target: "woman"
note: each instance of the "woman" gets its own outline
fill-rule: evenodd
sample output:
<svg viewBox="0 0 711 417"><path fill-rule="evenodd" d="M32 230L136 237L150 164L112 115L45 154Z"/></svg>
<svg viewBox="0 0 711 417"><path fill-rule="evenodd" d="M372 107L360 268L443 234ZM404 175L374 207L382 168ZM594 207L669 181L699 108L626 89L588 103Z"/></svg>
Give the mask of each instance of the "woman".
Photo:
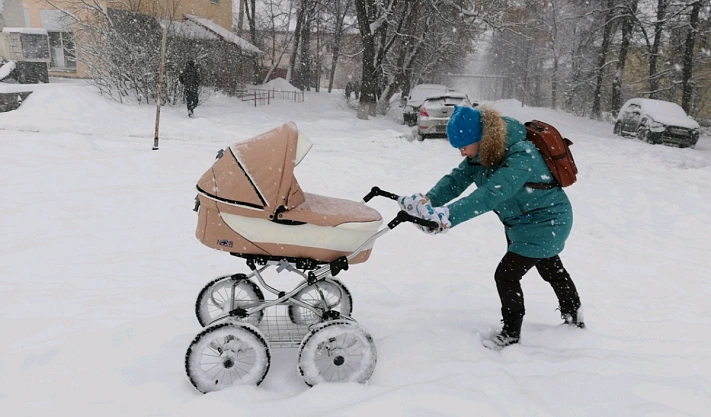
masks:
<svg viewBox="0 0 711 417"><path fill-rule="evenodd" d="M423 216L440 223L439 229L427 231L438 234L489 211L494 211L503 223L509 249L498 265L494 276L502 306L503 329L495 336L483 342L488 348L499 349L519 342L525 308L520 280L534 265L543 279L550 283L558 299L562 317L566 324L585 328L579 295L573 282L558 256L563 249L572 227L572 207L562 187L546 185L555 181L535 146L525 139L527 130L519 121L501 116L493 109L484 107L476 108L456 106L447 126L447 135L450 143L465 159L450 173L446 175L424 196L418 194L400 199L401 206L412 214L434 213L434 216ZM477 188L472 193L454 202L473 182Z"/></svg>

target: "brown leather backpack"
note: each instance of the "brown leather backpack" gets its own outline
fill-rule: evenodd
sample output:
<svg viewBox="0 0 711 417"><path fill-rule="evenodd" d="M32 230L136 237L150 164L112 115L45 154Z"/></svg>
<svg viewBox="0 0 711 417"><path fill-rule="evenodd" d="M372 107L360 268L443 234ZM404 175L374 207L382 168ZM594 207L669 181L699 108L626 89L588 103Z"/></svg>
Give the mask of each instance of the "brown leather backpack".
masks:
<svg viewBox="0 0 711 417"><path fill-rule="evenodd" d="M568 146L574 143L567 138L563 138L556 128L551 125L541 121L535 120L524 123L526 130L526 139L532 142L537 148L556 182L556 184L550 184L528 183L525 185L534 188L551 188L557 186L566 187L576 182L578 170Z"/></svg>

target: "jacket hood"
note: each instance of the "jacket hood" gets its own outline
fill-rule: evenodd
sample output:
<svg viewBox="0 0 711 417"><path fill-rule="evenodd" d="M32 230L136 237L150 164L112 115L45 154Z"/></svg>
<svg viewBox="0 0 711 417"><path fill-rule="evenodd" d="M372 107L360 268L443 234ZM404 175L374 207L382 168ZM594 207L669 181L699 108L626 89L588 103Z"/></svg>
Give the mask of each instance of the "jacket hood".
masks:
<svg viewBox="0 0 711 417"><path fill-rule="evenodd" d="M506 136L507 131L505 122L502 118L499 112L487 106L479 106L478 109L481 115L482 131L482 136L478 156L480 163L485 166L491 166L500 163L505 154L506 146Z"/></svg>

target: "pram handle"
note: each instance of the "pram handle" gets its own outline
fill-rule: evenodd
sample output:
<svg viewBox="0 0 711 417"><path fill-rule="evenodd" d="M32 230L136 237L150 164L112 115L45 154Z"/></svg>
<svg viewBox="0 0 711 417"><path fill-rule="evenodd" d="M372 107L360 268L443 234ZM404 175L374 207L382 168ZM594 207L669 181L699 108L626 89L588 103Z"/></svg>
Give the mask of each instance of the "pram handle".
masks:
<svg viewBox="0 0 711 417"><path fill-rule="evenodd" d="M376 186L374 186L371 190L363 199L364 202L367 202L376 196L382 196L397 201L399 198L399 196L395 194L385 191Z"/></svg>
<svg viewBox="0 0 711 417"><path fill-rule="evenodd" d="M436 222L428 220L418 217L412 215L403 210L399 211L394 219L388 223L388 228L392 229L401 223L405 222L409 222L417 224L426 228L433 229L437 229L440 225Z"/></svg>
<svg viewBox="0 0 711 417"><path fill-rule="evenodd" d="M430 229L437 229L440 225L436 222L427 220L411 215L404 211L400 211L393 220L388 223L388 228L391 229L404 222L411 222ZM367 202L376 196L382 196L396 201L401 197L395 194L385 191L376 186L374 186L368 194L363 198L363 202Z"/></svg>

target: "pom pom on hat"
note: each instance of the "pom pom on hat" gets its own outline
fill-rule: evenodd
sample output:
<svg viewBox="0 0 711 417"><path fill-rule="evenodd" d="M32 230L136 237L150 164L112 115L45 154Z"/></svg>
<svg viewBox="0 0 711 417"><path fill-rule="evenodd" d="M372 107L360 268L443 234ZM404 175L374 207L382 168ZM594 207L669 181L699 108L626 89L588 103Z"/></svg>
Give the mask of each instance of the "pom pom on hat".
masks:
<svg viewBox="0 0 711 417"><path fill-rule="evenodd" d="M457 148L462 148L480 141L482 136L482 131L481 116L479 110L466 106L456 106L448 122L446 130L448 139L452 147Z"/></svg>

